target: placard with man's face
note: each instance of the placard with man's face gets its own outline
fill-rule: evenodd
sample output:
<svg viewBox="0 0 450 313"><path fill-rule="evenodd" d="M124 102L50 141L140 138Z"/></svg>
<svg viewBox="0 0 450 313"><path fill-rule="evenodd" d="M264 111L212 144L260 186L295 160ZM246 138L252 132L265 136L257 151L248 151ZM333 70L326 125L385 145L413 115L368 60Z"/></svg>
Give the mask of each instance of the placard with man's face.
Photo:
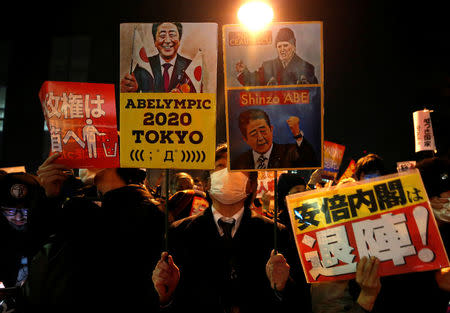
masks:
<svg viewBox="0 0 450 313"><path fill-rule="evenodd" d="M313 169L323 167L323 114L322 22L309 22L307 23L276 23L258 33L252 33L238 25L225 25L223 29L224 43L224 57L228 144L230 149L229 166L230 170L303 169Z"/></svg>

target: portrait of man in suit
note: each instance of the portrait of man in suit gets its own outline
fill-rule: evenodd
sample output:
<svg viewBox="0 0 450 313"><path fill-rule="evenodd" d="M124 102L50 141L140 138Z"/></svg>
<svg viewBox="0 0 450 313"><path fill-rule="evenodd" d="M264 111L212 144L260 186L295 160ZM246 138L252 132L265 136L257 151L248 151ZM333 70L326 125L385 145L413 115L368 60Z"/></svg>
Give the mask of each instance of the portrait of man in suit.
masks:
<svg viewBox="0 0 450 313"><path fill-rule="evenodd" d="M191 81L187 77L184 72L190 64L192 60L182 56L178 52L183 32L183 27L181 23L175 22L164 22L162 23L154 23L152 26L152 32L154 43L158 53L148 58L152 73L141 66L137 65L132 73L125 74L120 83L120 92L197 92Z"/></svg>
<svg viewBox="0 0 450 313"><path fill-rule="evenodd" d="M238 80L241 85L246 86L265 86L288 85L313 84L317 84L318 80L315 74L315 69L313 65L300 57L297 53L297 41L294 32L291 28L285 27L279 30L275 38L275 46L277 53L277 58L264 61L257 71L251 72L242 61L236 63L235 68L238 74Z"/></svg>
<svg viewBox="0 0 450 313"><path fill-rule="evenodd" d="M267 113L260 109L250 109L240 113L238 120L240 132L243 140L251 149L242 153L237 157L231 160L231 169L266 169L319 167L320 163L312 146L305 137L300 128L300 119L295 116L291 116L286 120L293 137L296 142L291 144L279 144L273 141L273 134L274 128Z"/></svg>

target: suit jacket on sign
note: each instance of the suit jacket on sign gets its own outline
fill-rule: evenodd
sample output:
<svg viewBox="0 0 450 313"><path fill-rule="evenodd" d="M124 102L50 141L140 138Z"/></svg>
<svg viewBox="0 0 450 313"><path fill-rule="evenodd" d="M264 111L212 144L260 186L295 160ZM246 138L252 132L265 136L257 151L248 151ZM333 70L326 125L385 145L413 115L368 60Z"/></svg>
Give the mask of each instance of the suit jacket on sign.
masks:
<svg viewBox="0 0 450 313"><path fill-rule="evenodd" d="M315 70L313 65L302 59L296 54L295 54L284 69L283 66L279 58L263 62L262 67L255 72L251 72L246 70L237 78L243 86L254 86L277 85L287 85L310 84L317 84L318 81L315 75Z"/></svg>
<svg viewBox="0 0 450 313"><path fill-rule="evenodd" d="M320 162L316 158L314 150L311 144L303 136L303 140L300 146L296 144L281 144L273 143L273 148L269 159L268 168L290 168L311 167L320 166ZM248 150L232 161L231 166L232 169L254 169L255 167L252 150Z"/></svg>
<svg viewBox="0 0 450 313"><path fill-rule="evenodd" d="M164 87L164 83L159 54L149 57L149 62L153 72L153 79L149 72L142 68L137 66L133 72L138 83L139 87L137 92L165 92ZM184 72L191 62L191 60L182 56L177 53L177 57L172 74L169 86L168 91L170 91L176 87L182 80L184 76ZM192 91L193 86L190 83L191 91Z"/></svg>

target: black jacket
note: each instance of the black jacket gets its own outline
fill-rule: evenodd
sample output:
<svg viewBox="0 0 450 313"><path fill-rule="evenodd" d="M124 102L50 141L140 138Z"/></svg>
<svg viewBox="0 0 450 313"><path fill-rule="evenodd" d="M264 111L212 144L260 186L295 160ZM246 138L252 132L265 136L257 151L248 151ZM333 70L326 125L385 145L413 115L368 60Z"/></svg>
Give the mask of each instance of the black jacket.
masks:
<svg viewBox="0 0 450 313"><path fill-rule="evenodd" d="M164 92L164 82L163 75L161 69L160 59L159 54L149 57L149 62L153 72L153 76L150 75L147 70L137 66L134 71L134 74L139 86L138 92ZM184 76L184 72L191 62L191 60L182 56L178 54L171 77L168 89L170 91L175 88L183 80ZM193 88L192 83L190 83L190 87ZM194 90L190 92L196 92Z"/></svg>
<svg viewBox="0 0 450 313"><path fill-rule="evenodd" d="M163 241L164 217L155 205L150 202L149 195L145 189L136 185L131 185L106 192L100 206L93 202L82 197L75 197L67 201L62 209L65 217L57 231L35 257L30 267L29 279L24 290L26 304L25 309L31 312L41 308L46 311L63 312L79 311L88 312L94 311L123 312L150 312L157 311L159 306L151 280L151 273L161 253Z"/></svg>
<svg viewBox="0 0 450 313"><path fill-rule="evenodd" d="M272 289L265 272L265 266L274 247L274 226L272 221L246 208L240 225L232 241L233 261L236 278L233 282L229 281L229 264L224 243L217 230L210 207L202 213L174 222L169 233L170 250L175 262L180 269L180 282L176 289L174 299L170 309L175 312L222 312L228 296L236 306L240 306L240 313L253 312L301 312L309 312L309 291L298 263L298 257L292 246L287 233L281 223L278 233L278 249L287 259L291 267L291 276L295 278L289 282L280 300ZM294 298L297 304L291 303Z"/></svg>

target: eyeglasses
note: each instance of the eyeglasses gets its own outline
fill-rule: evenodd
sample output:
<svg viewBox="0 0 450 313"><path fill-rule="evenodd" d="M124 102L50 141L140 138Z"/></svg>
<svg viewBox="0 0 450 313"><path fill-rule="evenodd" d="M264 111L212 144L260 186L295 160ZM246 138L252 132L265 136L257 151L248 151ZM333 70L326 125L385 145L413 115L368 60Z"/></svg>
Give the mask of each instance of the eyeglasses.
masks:
<svg viewBox="0 0 450 313"><path fill-rule="evenodd" d="M1 207L1 211L2 211L4 215L9 216L14 216L16 215L19 210L20 212L23 216L27 216L28 214L29 209L27 208L13 208Z"/></svg>

